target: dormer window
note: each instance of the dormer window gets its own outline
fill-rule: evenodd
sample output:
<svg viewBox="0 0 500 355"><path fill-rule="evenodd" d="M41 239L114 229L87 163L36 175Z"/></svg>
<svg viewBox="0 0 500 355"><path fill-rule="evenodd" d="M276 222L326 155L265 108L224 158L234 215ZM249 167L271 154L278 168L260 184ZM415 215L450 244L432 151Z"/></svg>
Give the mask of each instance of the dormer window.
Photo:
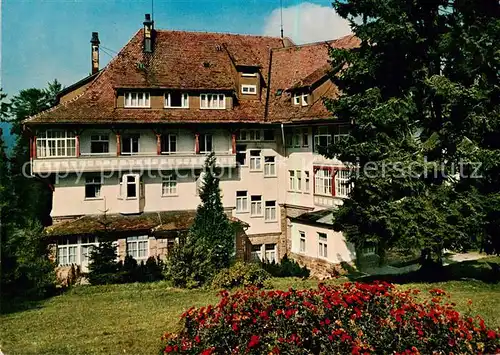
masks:
<svg viewBox="0 0 500 355"><path fill-rule="evenodd" d="M201 94L200 97L200 108L203 109L225 109L225 95L223 94Z"/></svg>
<svg viewBox="0 0 500 355"><path fill-rule="evenodd" d="M307 93L304 93L300 94L295 94L293 98L293 101L294 105L299 106L299 105L304 106L308 106L308 99L309 95Z"/></svg>
<svg viewBox="0 0 500 355"><path fill-rule="evenodd" d="M245 84L241 85L241 93L243 94L247 94L256 95L257 93L257 86L255 85L250 85Z"/></svg>
<svg viewBox="0 0 500 355"><path fill-rule="evenodd" d="M189 108L189 96L187 93L175 92L170 92L165 94L165 103L164 107L167 108Z"/></svg>
<svg viewBox="0 0 500 355"><path fill-rule="evenodd" d="M150 106L150 94L147 92L125 92L124 97L125 100L124 105L127 108L149 108Z"/></svg>

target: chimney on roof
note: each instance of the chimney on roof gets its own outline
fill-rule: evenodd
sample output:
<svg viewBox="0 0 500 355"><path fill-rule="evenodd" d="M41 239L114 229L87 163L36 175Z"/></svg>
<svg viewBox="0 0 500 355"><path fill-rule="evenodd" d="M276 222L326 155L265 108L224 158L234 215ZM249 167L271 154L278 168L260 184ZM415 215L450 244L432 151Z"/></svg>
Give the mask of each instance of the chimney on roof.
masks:
<svg viewBox="0 0 500 355"><path fill-rule="evenodd" d="M153 52L154 40L154 21L151 20L151 15L149 14L145 14L145 21L143 22L144 28L144 32L143 51L146 53L151 53Z"/></svg>
<svg viewBox="0 0 500 355"><path fill-rule="evenodd" d="M91 43L91 74L96 74L99 70L99 46L100 42L98 36L98 32L92 32L92 35L90 43Z"/></svg>

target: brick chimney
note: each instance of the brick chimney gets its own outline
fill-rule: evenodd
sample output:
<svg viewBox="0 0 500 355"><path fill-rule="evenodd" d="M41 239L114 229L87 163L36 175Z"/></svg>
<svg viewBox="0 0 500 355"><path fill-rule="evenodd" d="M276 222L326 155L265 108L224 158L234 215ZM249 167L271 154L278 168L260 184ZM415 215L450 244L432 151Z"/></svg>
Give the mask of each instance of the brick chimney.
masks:
<svg viewBox="0 0 500 355"><path fill-rule="evenodd" d="M96 74L99 70L99 46L100 42L98 36L98 32L92 32L92 37L90 42L91 44L91 74Z"/></svg>
<svg viewBox="0 0 500 355"><path fill-rule="evenodd" d="M144 28L144 34L143 49L144 53L152 53L154 48L154 21L151 20L151 15L149 14L145 14L145 21L143 22Z"/></svg>

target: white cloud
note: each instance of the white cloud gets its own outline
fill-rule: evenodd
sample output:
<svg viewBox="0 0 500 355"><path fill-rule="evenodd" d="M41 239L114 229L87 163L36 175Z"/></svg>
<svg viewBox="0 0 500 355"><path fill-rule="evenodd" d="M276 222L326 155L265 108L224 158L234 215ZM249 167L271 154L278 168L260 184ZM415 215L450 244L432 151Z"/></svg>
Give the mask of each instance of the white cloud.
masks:
<svg viewBox="0 0 500 355"><path fill-rule="evenodd" d="M348 21L343 19L330 7L304 2L299 5L283 8L283 15L284 35L290 38L297 44L335 39L352 33ZM272 11L265 22L264 31L265 35L280 36L280 10L279 8Z"/></svg>

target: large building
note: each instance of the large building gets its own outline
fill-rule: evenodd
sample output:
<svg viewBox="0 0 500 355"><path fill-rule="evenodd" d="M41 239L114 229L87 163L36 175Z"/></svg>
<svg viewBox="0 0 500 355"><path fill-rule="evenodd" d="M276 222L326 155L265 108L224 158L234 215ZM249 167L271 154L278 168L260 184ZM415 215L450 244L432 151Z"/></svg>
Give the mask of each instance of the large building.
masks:
<svg viewBox="0 0 500 355"><path fill-rule="evenodd" d="M57 260L60 266L78 264L85 270L88 263L88 251L104 232L116 238L119 256L131 255L139 260L166 255L178 236L190 227L199 201L198 192L203 179L201 171L207 152L215 152L220 167L223 204L231 218L242 226L237 248L242 257L276 261L288 254L319 273L333 264L355 260L355 250L332 226L331 209L340 204L349 192L345 167L337 159L328 159L317 153L318 148L341 140L349 124L332 119L323 102L325 98L334 98L339 92L329 77L329 48L354 48L360 43L353 35L326 42L296 45L288 38L182 31L156 30L147 14L143 29L138 31L104 69L99 68L99 41L97 33L93 33L91 44L92 71L90 75L60 92L58 106L25 120L25 130L31 137L31 173L51 184L53 191L52 226L45 231L57 246Z"/></svg>

